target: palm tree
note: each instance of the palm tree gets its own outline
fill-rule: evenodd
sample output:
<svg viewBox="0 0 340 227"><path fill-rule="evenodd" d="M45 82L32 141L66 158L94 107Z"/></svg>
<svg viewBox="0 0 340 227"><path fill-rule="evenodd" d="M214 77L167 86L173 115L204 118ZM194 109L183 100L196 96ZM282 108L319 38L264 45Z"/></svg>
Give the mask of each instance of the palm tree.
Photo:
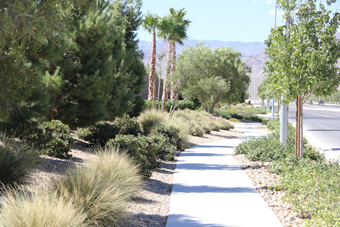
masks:
<svg viewBox="0 0 340 227"><path fill-rule="evenodd" d="M183 45L183 41L187 38L187 29L191 21L183 19L186 14L186 12L184 8L177 11L170 7L170 13L160 21L160 32L159 36L165 39L168 43L168 49L167 68L164 80L163 93L163 104L165 107L165 101L167 101L167 79L172 73L175 69L176 61L176 43ZM178 100L178 93L176 93L172 85L171 99Z"/></svg>
<svg viewBox="0 0 340 227"><path fill-rule="evenodd" d="M153 100L153 109L157 108L156 107L156 99L155 80L156 52L156 31L158 28L159 21L159 17L148 12L143 21L142 25L146 31L147 30L150 33L152 33L152 48L151 53L150 68L149 77L148 96L148 100Z"/></svg>

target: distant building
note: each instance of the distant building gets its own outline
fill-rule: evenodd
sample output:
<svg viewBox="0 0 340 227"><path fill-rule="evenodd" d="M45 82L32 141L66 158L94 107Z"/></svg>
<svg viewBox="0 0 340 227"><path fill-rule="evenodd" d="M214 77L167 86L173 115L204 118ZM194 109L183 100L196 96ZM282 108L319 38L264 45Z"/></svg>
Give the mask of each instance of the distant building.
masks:
<svg viewBox="0 0 340 227"><path fill-rule="evenodd" d="M158 89L160 90L159 95L159 100L162 100L163 82L163 81L164 80L160 79L160 85L159 83L159 79L157 78L155 79L156 91L156 100L158 97ZM150 77L146 76L145 75L144 80L146 83L146 84L144 88L140 94L138 95L140 96L147 100L148 98L148 94L149 78ZM168 98L170 93L169 91Z"/></svg>

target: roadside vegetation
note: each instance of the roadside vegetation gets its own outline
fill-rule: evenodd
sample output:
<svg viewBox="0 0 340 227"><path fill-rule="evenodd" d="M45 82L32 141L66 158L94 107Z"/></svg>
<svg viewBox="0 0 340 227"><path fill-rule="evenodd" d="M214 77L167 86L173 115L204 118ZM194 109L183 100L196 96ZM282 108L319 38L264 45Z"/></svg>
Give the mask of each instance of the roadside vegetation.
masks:
<svg viewBox="0 0 340 227"><path fill-rule="evenodd" d="M168 14L162 18L150 15L143 18L141 11L142 1L137 0L103 1L76 0L57 2L51 0L43 1L30 1L26 4L17 4L9 0L0 2L0 23L3 27L0 31L0 183L0 226L12 227L21 226L122 226L127 217L126 204L150 176L152 170L160 166L160 162L174 160L176 153L186 148L188 136L201 136L212 131L229 130L234 127L229 121L247 120L264 121L254 115L260 111L244 104L230 106L225 103L244 102L249 79L250 70L240 59L241 54L230 48L222 48L213 51L201 44L184 51L176 66L176 43L182 43L186 37L186 31L191 22L185 18L185 9L176 10L171 8ZM145 86L146 69L142 62L143 55L138 49L138 41L135 34L139 26L151 22L151 31L166 40L171 50L167 55L168 61L164 83L165 95L170 91L172 99L167 102L167 95L163 97L164 111L156 110L155 106L138 95ZM50 186L41 190L35 190L29 187L29 174L39 169L39 163L49 155L56 160L72 158L72 147L80 144L92 150L96 155L79 167L70 167L65 173L53 180ZM188 71L187 63L194 63L201 67L207 62L210 72L205 76L200 74L199 66L195 71L193 88L179 85L187 78L180 78L175 69ZM155 61L150 70L149 99L155 101ZM192 55L198 57L201 52L205 62L187 60ZM179 105L179 91L186 100ZM155 28L150 18L159 23ZM217 63L210 64L209 59Z"/></svg>
<svg viewBox="0 0 340 227"><path fill-rule="evenodd" d="M2 195L0 199L3 204L0 210L0 226L34 226L34 222L41 226L68 226L86 226L90 225L103 226L121 226L127 217L124 206L150 176L153 169L158 168L161 160L174 160L176 153L187 147L187 139L188 135L201 136L212 131L229 130L233 128L227 119L211 115L203 110L192 110L176 110L171 118L168 113L157 110L146 110L137 118L127 116L110 121L101 121L90 127L80 128L72 134L70 129L59 121L46 122L40 125L32 124L26 124L21 134L15 130L11 131L14 138L2 134L0 147L1 157L1 172L0 176ZM69 169L63 176L52 181L52 186L43 190L31 191L25 187L28 175L38 167L41 160L40 155L47 155L59 158L70 158L72 145L77 138L85 140L88 147L94 150L96 154L95 158L88 160L84 166ZM64 221L57 218L64 212L68 214ZM71 222L68 217L75 217Z"/></svg>
<svg viewBox="0 0 340 227"><path fill-rule="evenodd" d="M252 139L244 142L239 145L236 150L236 154L245 154L248 159L255 161L268 161L272 163L268 168L269 172L277 174L281 176L279 185L273 185L272 190L285 190L287 194L286 198L290 203L294 205L295 209L305 220L304 224L307 226L339 226L340 222L339 211L340 213L339 199L340 171L340 166L338 162L326 161L324 155L320 154L316 149L307 144L307 140L304 140L304 157L295 157L294 147L295 133L295 129L291 126L289 126L287 145L283 145L280 141L279 130L279 122L276 120L271 120L266 123L268 128L274 131L274 132L265 137L257 139Z"/></svg>

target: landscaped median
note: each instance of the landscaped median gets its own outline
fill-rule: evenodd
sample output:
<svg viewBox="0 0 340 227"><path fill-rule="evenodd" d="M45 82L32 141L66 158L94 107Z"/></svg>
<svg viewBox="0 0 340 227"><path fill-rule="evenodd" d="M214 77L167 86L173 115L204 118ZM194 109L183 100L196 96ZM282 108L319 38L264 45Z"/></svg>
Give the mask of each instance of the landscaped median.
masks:
<svg viewBox="0 0 340 227"><path fill-rule="evenodd" d="M306 139L304 142L304 158L294 156L294 139L295 141L294 128L289 126L288 141L286 146L281 144L279 138L279 123L275 120L271 120L267 122L268 128L274 131L274 132L265 137L248 140L240 144L236 150L236 154L243 154L249 159L253 161L266 162L270 162L267 169L271 173L278 174L280 179L275 185L267 185L268 190L285 190L285 199L294 206L294 209L304 221L305 226L340 226L340 196L340 166L338 162L334 162L326 161L324 155L320 154L317 150L308 145Z"/></svg>

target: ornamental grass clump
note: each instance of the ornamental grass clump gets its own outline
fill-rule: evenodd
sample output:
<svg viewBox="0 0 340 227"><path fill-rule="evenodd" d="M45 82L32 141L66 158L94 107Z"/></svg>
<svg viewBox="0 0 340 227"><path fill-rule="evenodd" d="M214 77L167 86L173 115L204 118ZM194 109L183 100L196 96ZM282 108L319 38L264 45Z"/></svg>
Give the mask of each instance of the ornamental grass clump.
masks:
<svg viewBox="0 0 340 227"><path fill-rule="evenodd" d="M54 187L59 195L68 201L72 201L76 208L83 211L87 217L87 221L93 226L121 226L127 215L125 210L127 202L138 189L140 189L142 182L142 178L139 174L139 168L131 158L125 153L120 151L114 147L109 145L102 149L97 150L97 156L93 159L89 160L87 164L83 167L72 170L67 173L65 177L61 178L54 183Z"/></svg>
<svg viewBox="0 0 340 227"><path fill-rule="evenodd" d="M9 227L31 227L35 226L44 227L83 227L88 226L86 222L86 216L80 209L76 209L73 204L73 201L67 199L59 196L55 193L47 191L39 191L34 193L30 193L21 189L19 190L10 188L6 188L3 193L0 200L1 204L0 215L0 226Z"/></svg>
<svg viewBox="0 0 340 227"><path fill-rule="evenodd" d="M19 184L23 183L26 179L26 177L30 171L34 168L34 166L40 162L40 158L38 153L34 151L31 147L24 143L17 141L12 138L6 137L3 133L0 136L0 181L2 185L8 185Z"/></svg>
<svg viewBox="0 0 340 227"><path fill-rule="evenodd" d="M138 118L141 128L144 134L148 134L159 125L164 124L164 120L165 122L167 118L169 118L168 114L157 110L151 109L153 110L147 110L142 113L141 114Z"/></svg>

